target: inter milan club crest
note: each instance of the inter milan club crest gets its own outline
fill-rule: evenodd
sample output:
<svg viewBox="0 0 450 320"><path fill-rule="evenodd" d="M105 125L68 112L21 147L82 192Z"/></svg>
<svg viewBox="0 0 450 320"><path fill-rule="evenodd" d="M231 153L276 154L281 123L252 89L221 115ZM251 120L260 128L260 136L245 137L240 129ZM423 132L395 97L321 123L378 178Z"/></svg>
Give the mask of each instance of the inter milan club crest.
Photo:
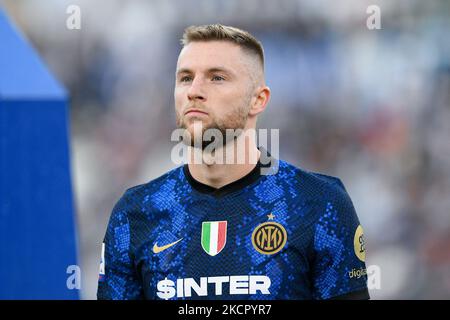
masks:
<svg viewBox="0 0 450 320"><path fill-rule="evenodd" d="M227 234L227 221L208 221L202 223L201 240L201 245L205 252L212 256L214 256L221 252L224 247L225 247Z"/></svg>
<svg viewBox="0 0 450 320"><path fill-rule="evenodd" d="M269 221L268 221L257 226L254 230L252 234L252 243L254 248L259 252L263 254L269 255L274 254L278 252L285 246L287 239L287 234L285 229L282 225L278 223L273 221L275 216L272 213L268 215Z"/></svg>

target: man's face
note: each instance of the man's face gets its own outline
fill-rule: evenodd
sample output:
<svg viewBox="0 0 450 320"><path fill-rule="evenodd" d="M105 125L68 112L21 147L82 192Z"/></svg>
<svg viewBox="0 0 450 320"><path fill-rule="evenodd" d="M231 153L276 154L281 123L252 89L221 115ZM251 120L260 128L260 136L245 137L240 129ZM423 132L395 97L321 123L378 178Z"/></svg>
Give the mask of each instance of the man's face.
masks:
<svg viewBox="0 0 450 320"><path fill-rule="evenodd" d="M204 131L211 128L218 129L222 132L225 142L225 129L244 129L246 124L252 96L253 84L250 74L250 57L236 44L224 41L211 41L209 42L192 42L183 48L179 56L177 66L175 91L174 93L177 123L178 127L186 129L195 140L202 138L194 135L194 123L201 124Z"/></svg>

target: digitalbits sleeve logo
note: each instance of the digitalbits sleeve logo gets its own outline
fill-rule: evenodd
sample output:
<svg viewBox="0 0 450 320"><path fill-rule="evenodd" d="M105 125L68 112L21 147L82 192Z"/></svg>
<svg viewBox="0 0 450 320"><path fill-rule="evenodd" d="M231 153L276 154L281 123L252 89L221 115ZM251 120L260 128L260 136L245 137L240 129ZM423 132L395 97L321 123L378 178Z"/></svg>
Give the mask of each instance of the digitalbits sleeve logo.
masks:
<svg viewBox="0 0 450 320"><path fill-rule="evenodd" d="M360 224L355 231L354 240L354 251L359 260L363 262L365 261L365 244L363 228Z"/></svg>

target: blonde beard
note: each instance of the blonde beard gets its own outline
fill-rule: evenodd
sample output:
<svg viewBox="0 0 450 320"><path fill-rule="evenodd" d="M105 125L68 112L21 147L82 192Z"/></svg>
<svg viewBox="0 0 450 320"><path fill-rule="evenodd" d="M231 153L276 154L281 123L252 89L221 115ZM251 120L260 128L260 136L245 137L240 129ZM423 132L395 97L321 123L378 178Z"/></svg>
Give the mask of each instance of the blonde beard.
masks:
<svg viewBox="0 0 450 320"><path fill-rule="evenodd" d="M203 141L204 133L209 129L214 129L219 130L222 136L223 147L230 141L235 139L236 137L227 140L226 129L240 130L244 130L247 122L248 116L248 112L247 107L240 107L230 118L230 116L225 119L214 119L207 125L202 127L201 134L194 135L194 130L192 125L188 126L184 119L181 119L180 115L177 112L177 126L182 129L186 130L190 134L185 136L192 137L194 139L184 138L183 141L186 145L193 147L201 146L203 150L214 141ZM202 121L200 120L192 120L195 121Z"/></svg>

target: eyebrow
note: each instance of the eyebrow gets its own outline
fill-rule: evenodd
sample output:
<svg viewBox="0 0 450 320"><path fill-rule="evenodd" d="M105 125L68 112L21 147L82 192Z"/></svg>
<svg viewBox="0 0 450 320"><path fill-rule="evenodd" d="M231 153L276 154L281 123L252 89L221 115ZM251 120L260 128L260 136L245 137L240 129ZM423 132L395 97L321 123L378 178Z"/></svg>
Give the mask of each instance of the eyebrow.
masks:
<svg viewBox="0 0 450 320"><path fill-rule="evenodd" d="M222 72L224 72L231 75L234 75L234 71L233 73L230 69L223 67L213 67L206 70L207 73ZM178 70L176 74L178 75L183 73L192 74L193 72L191 69L187 68L182 68Z"/></svg>

